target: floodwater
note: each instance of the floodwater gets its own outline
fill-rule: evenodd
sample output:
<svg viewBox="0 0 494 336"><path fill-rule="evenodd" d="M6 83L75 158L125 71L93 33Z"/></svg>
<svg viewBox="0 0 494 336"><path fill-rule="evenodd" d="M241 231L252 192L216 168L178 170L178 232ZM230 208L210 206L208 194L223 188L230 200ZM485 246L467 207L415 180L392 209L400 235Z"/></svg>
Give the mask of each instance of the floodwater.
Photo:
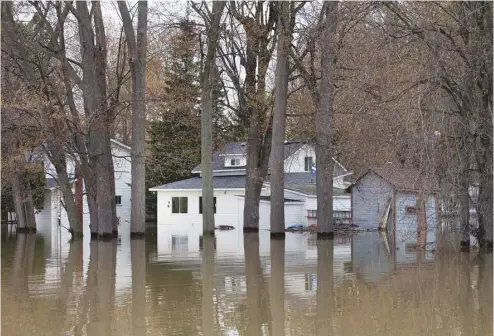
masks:
<svg viewBox="0 0 494 336"><path fill-rule="evenodd" d="M146 240L82 241L69 243L66 233L54 231L50 236L2 233L1 306L2 335L273 335L493 335L492 254L460 253L446 243L459 240L449 237L436 246L437 252L407 251L406 259L399 256L381 234L374 232L337 236L332 240L316 240L312 234L288 233L285 241L269 241L269 232L244 235L236 230L217 233L217 237L200 239L197 249L192 248L187 236L174 237L169 241L157 241L156 228L149 228ZM240 235L243 242L238 249L222 249L220 244L226 240L235 241ZM169 248L160 248L160 244L170 244Z"/></svg>

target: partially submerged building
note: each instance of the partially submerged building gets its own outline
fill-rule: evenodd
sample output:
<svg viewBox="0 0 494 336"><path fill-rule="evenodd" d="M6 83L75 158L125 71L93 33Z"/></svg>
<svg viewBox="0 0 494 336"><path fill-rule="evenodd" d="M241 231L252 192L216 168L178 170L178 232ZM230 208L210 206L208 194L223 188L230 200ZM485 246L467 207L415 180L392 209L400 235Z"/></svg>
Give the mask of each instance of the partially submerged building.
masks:
<svg viewBox="0 0 494 336"><path fill-rule="evenodd" d="M306 226L316 222L317 199L316 190L316 177L312 167L315 162L315 150L312 144L302 141L285 141L284 151L285 189L285 226L301 224ZM246 143L236 142L228 144L213 154L213 180L215 212L215 225L230 225L236 227L243 227L243 214L246 180ZM191 172L198 175L184 180L149 188L157 194L157 214L158 230L177 230L177 232L189 232L192 228L199 233L202 232L202 208L201 204L202 186L202 181L200 165ZM334 159L333 190L339 190L339 195L334 197L334 203L333 207L335 214L343 213L350 214L350 196L344 194L344 189L350 184L343 179L352 173ZM269 229L270 205L270 183L268 174L262 189L260 205L260 229Z"/></svg>
<svg viewBox="0 0 494 336"><path fill-rule="evenodd" d="M413 242L419 238L418 231L427 232L427 241L433 241L437 222L437 204L436 193L438 188L436 180L433 176L411 169L392 164L387 164L383 167L369 169L363 174L347 189L351 194L351 208L353 224L366 229L376 229L380 228L395 236L393 240L399 245L402 241ZM420 211L421 199L424 211Z"/></svg>

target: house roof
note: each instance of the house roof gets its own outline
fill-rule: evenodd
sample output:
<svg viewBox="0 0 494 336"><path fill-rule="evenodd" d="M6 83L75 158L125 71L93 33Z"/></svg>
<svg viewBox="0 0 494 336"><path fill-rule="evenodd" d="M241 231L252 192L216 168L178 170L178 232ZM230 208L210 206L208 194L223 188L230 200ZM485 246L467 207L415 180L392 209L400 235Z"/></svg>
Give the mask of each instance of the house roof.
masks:
<svg viewBox="0 0 494 336"><path fill-rule="evenodd" d="M422 173L416 169L408 167L400 167L399 165L387 164L379 168L370 168L357 179L353 185L358 183L363 177L372 172L379 176L390 184L395 188L399 190L420 191L420 190L427 191L434 191L439 190L437 180L431 173Z"/></svg>
<svg viewBox="0 0 494 336"><path fill-rule="evenodd" d="M309 172L296 172L294 173L285 173L284 180L286 189L295 191L310 195L316 195L316 177ZM213 188L218 189L241 189L245 188L246 179L244 174L239 176L213 176ZM193 177L191 178L162 185L150 188L151 191L163 190L184 189L196 190L202 188L202 177ZM270 183L270 174L265 178L265 183Z"/></svg>
<svg viewBox="0 0 494 336"><path fill-rule="evenodd" d="M188 189L192 190L197 189L202 189L202 177L193 177L187 179L166 184L150 188L150 191L164 190L183 189ZM245 188L245 176L214 176L213 179L213 188L218 189L241 189Z"/></svg>
<svg viewBox="0 0 494 336"><path fill-rule="evenodd" d="M245 170L245 166L239 167L240 166L226 167L224 157L226 155L246 155L246 142L233 142L227 144L219 150L213 153L213 170ZM294 139L285 141L284 150L284 159L287 159L304 146L312 143L308 140ZM333 176L339 176L351 173L343 167L340 163L333 159L335 163L335 170L336 174ZM191 171L198 174L201 170L201 166L199 165ZM269 167L271 167L271 163L269 163Z"/></svg>

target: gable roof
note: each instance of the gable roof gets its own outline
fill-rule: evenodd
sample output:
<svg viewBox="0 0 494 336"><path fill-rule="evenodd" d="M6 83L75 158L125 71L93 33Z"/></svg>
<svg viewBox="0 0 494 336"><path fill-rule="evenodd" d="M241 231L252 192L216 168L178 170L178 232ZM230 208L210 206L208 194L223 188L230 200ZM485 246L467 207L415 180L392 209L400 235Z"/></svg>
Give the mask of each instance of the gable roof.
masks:
<svg viewBox="0 0 494 336"><path fill-rule="evenodd" d="M233 142L227 144L219 150L213 153L213 171L224 170L245 170L246 166L240 166L226 167L224 156L227 155L246 155L246 142ZM311 145L310 140L294 139L291 140L286 140L284 146L284 160L288 159L291 156L306 145ZM334 168L337 174L333 176L339 176L351 173L346 169L337 161L333 158L335 163ZM192 170L193 173L197 173L201 172L201 166L199 165ZM271 163L269 161L269 167L271 167Z"/></svg>
<svg viewBox="0 0 494 336"><path fill-rule="evenodd" d="M150 191L167 190L188 189L192 190L197 189L202 189L202 177L193 177L187 179L153 187L149 189ZM245 176L213 176L213 188L218 189L241 189L245 188L246 181Z"/></svg>
<svg viewBox="0 0 494 336"><path fill-rule="evenodd" d="M408 167L402 167L392 164L387 164L379 168L370 168L355 181L350 188L361 180L365 176L370 173L374 173L392 185L396 189L401 190L418 192L419 191L431 191L433 192L439 190L437 180L432 174L422 173L416 169Z"/></svg>

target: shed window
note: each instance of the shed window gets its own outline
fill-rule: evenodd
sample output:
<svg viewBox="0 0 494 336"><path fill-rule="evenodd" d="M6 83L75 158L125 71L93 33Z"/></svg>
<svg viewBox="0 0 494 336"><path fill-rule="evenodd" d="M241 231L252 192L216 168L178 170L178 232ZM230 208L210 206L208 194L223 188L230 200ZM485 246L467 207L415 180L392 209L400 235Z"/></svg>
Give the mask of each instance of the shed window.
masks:
<svg viewBox="0 0 494 336"><path fill-rule="evenodd" d="M405 209L405 214L410 215L415 215L416 213L416 207L412 206L407 206Z"/></svg>
<svg viewBox="0 0 494 336"><path fill-rule="evenodd" d="M186 197L172 197L172 213L188 213L188 198Z"/></svg>
<svg viewBox="0 0 494 336"><path fill-rule="evenodd" d="M311 171L313 163L313 157L305 157L304 166L304 171Z"/></svg>
<svg viewBox="0 0 494 336"><path fill-rule="evenodd" d="M122 203L122 196L118 195L119 196L115 196L115 201L116 205L121 205Z"/></svg>
<svg viewBox="0 0 494 336"><path fill-rule="evenodd" d="M203 212L202 208L203 210L202 196L200 196L199 199L199 213L202 214ZM216 197L213 198L214 206L214 213L216 213L216 206L217 202L216 201Z"/></svg>

